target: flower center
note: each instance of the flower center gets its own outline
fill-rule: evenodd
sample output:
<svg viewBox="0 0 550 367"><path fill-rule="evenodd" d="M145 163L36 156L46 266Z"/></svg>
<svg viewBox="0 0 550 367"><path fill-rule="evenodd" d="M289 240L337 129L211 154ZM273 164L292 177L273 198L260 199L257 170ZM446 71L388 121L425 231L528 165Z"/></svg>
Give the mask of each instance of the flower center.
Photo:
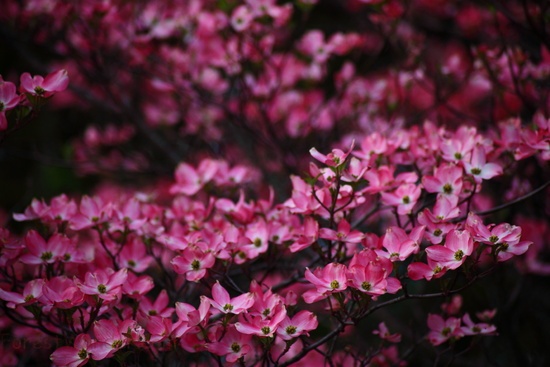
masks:
<svg viewBox="0 0 550 367"><path fill-rule="evenodd" d="M471 171L472 174L475 175L479 175L481 173L481 169L479 168L472 168Z"/></svg>
<svg viewBox="0 0 550 367"><path fill-rule="evenodd" d="M297 331L297 327L295 326L289 325L291 326L287 326L285 330L286 330L287 334L291 335L295 333Z"/></svg>
<svg viewBox="0 0 550 367"><path fill-rule="evenodd" d="M238 353L241 349L240 345L236 342L233 342L230 347L231 349L234 353Z"/></svg>
<svg viewBox="0 0 550 367"><path fill-rule="evenodd" d="M107 292L107 287L103 284L101 284L97 286L97 289L99 293L103 294Z"/></svg>
<svg viewBox="0 0 550 367"><path fill-rule="evenodd" d="M455 260L459 261L463 259L464 254L462 250L459 250L455 252L454 256Z"/></svg>
<svg viewBox="0 0 550 367"><path fill-rule="evenodd" d="M407 194L407 196L404 196L402 200L404 204L409 204L410 202L410 198Z"/></svg>
<svg viewBox="0 0 550 367"><path fill-rule="evenodd" d="M123 343L122 340L116 340L112 343L111 347L114 349L116 349L121 348Z"/></svg>
<svg viewBox="0 0 550 367"><path fill-rule="evenodd" d="M195 260L192 261L191 266L192 270L196 271L200 269L200 261L195 259Z"/></svg>
<svg viewBox="0 0 550 367"><path fill-rule="evenodd" d="M338 281L337 280L333 280L330 284L330 286L332 289L336 289L340 287L338 286L340 286Z"/></svg>
<svg viewBox="0 0 550 367"><path fill-rule="evenodd" d="M254 241L254 246L258 248L261 247L262 243L261 239L257 238L255 238Z"/></svg>
<svg viewBox="0 0 550 367"><path fill-rule="evenodd" d="M88 353L85 349L81 349L78 353L78 357L83 360L87 358L88 357Z"/></svg>
<svg viewBox="0 0 550 367"><path fill-rule="evenodd" d="M261 328L261 332L265 335L268 335L269 334L271 330L270 331L270 327L266 326L265 326Z"/></svg>
<svg viewBox="0 0 550 367"><path fill-rule="evenodd" d="M43 261L47 261L52 259L53 257L53 256L52 252L48 251L42 253L41 258Z"/></svg>
<svg viewBox="0 0 550 367"><path fill-rule="evenodd" d="M233 309L233 305L232 305L228 303L229 304L225 304L223 308L226 311L232 311Z"/></svg>
<svg viewBox="0 0 550 367"><path fill-rule="evenodd" d="M443 192L446 194L451 194L453 191L453 187L448 183L446 183L443 187Z"/></svg>
<svg viewBox="0 0 550 367"><path fill-rule="evenodd" d="M362 289L366 291L369 291L372 287L370 283L365 281L361 285Z"/></svg>

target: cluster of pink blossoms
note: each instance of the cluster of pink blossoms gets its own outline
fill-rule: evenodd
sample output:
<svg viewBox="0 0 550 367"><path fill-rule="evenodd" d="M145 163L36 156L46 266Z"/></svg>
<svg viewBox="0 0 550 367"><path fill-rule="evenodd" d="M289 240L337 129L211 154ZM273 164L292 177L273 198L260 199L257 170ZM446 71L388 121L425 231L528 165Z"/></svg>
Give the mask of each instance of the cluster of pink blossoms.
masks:
<svg viewBox="0 0 550 367"><path fill-rule="evenodd" d="M67 71L62 69L47 75L45 78L39 75L33 77L28 73L23 73L20 78L19 95L17 92L17 88L15 84L8 81L4 81L0 74L0 133L3 133L9 126L6 114L10 111L14 110L19 106L20 108L27 107L37 108L42 104L41 100L48 98L59 92L63 91L67 88L69 81ZM16 125L20 123L21 117L16 117L14 124ZM25 114L30 113L27 110Z"/></svg>
<svg viewBox="0 0 550 367"><path fill-rule="evenodd" d="M322 323L338 320L333 336L358 323L385 303L389 294L398 301L417 297L408 290L414 281L439 279L449 272L462 272L469 283L500 262L525 253L531 243L521 239L521 227L505 223L486 225L479 215L474 214L487 181L503 173L501 157L515 147L494 142L470 127L449 132L427 123L422 128L402 129L395 135L372 134L360 138L360 150L334 150L326 155L312 148L311 155L323 165L310 164L310 178L292 177L294 189L290 198L277 206L272 198L247 201L242 190L237 203L225 191L251 177L245 166L230 167L224 161L204 160L196 168L183 162L175 171L175 182L157 199L148 192L124 193L106 191L93 197L85 196L78 202L62 194L48 202L34 200L24 213L14 215L15 220L41 222L41 231L30 230L22 240L3 228L1 262L5 269L0 294L7 324L15 328L29 328L71 344L57 349L50 357L57 366L81 366L89 360L106 360L126 350L141 350L154 359L173 350L212 355L227 362L254 365L266 358L277 365L314 360L313 341L307 336ZM429 340L435 345L467 335L492 334L494 327L474 324L469 317L444 320L434 314L428 318ZM366 155L367 143L376 139L386 147L376 155ZM307 305L325 301L329 311L310 310ZM385 233L364 230L374 223L384 223Z"/></svg>

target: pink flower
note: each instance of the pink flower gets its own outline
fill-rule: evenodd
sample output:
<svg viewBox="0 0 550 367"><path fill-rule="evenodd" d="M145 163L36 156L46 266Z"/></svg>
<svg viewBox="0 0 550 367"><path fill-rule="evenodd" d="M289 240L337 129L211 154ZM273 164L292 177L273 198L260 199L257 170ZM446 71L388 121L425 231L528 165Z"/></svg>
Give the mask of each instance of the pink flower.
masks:
<svg viewBox="0 0 550 367"><path fill-rule="evenodd" d="M192 281L197 281L201 279L206 275L207 269L212 268L216 260L212 252L206 252L196 246L195 248L188 248L183 251L183 255L175 257L171 262L174 268L174 271L179 274L184 274L187 280Z"/></svg>
<svg viewBox="0 0 550 367"><path fill-rule="evenodd" d="M254 15L247 5L241 5L234 9L231 18L231 25L237 32L241 32L247 29L250 25L254 19Z"/></svg>
<svg viewBox="0 0 550 367"><path fill-rule="evenodd" d="M74 281L64 276L51 278L44 286L42 302L52 307L63 309L69 309L81 305L84 301L84 295Z"/></svg>
<svg viewBox="0 0 550 367"><path fill-rule="evenodd" d="M80 289L84 294L97 296L102 299L107 301L111 301L119 297L122 289L122 284L126 282L128 276L127 269L124 268L114 273L111 269L102 270L104 269L99 269L93 272L86 272L84 283L75 278L75 282Z"/></svg>
<svg viewBox="0 0 550 367"><path fill-rule="evenodd" d="M330 167L338 167L342 165L346 162L347 158L355 146L353 141L350 148L346 153L339 149L333 149L331 153L325 155L319 152L318 152L316 148L311 148L310 153L314 158Z"/></svg>
<svg viewBox="0 0 550 367"><path fill-rule="evenodd" d="M63 367L80 367L85 365L89 361L90 355L88 348L92 343L91 337L86 334L79 334L75 339L73 347L67 346L56 349L49 358L56 366Z"/></svg>
<svg viewBox="0 0 550 367"><path fill-rule="evenodd" d="M481 146L476 146L473 150L472 159L468 162L464 163L465 169L466 172L471 174L474 178L475 182L479 184L483 180L487 180L502 174L503 170L501 166L495 163L486 163L486 156L485 149Z"/></svg>
<svg viewBox="0 0 550 367"><path fill-rule="evenodd" d="M409 257L412 253L417 253L420 247L420 243L424 234L425 226L417 226L407 235L405 231L398 227L392 226L386 230L386 234L383 236L382 243L383 247L388 251L379 250L375 252L380 256L388 258L392 261L403 261Z"/></svg>
<svg viewBox="0 0 550 367"><path fill-rule="evenodd" d="M380 322L378 328L372 332L375 335L379 335L380 339L386 340L392 343L397 343L401 341L401 335L397 333L395 334L390 334L390 333L387 327L384 322Z"/></svg>
<svg viewBox="0 0 550 367"><path fill-rule="evenodd" d="M362 292L374 296L378 296L387 293L387 274L385 269L381 266L373 262L369 262L366 266L359 265L351 266L347 274L349 285Z"/></svg>
<svg viewBox="0 0 550 367"><path fill-rule="evenodd" d="M8 126L8 122L5 115L5 112L14 108L18 105L19 101L19 96L16 92L16 87L13 83L4 81L0 75L0 131L6 130Z"/></svg>
<svg viewBox="0 0 550 367"><path fill-rule="evenodd" d="M81 200L78 214L71 218L71 228L75 230L80 230L96 226L109 220L112 213L112 204L104 204L100 197L91 198L85 195Z"/></svg>
<svg viewBox="0 0 550 367"><path fill-rule="evenodd" d="M88 346L88 350L91 354L94 360L101 360L112 357L115 353L117 351L121 349L129 343L129 339L128 336L132 330L138 327L134 320L126 320L117 325L109 319L102 319L94 323L93 331L97 341Z"/></svg>
<svg viewBox="0 0 550 367"><path fill-rule="evenodd" d="M20 257L20 261L26 264L50 264L72 258L75 254L74 245L71 240L61 234L57 233L51 236L47 243L38 232L30 229L25 238L26 247L30 252Z"/></svg>
<svg viewBox="0 0 550 367"><path fill-rule="evenodd" d="M444 246L438 245L433 245L425 249L430 259L438 263L451 270L460 267L464 262L467 256L470 256L473 251L473 241L468 231L452 230L446 237Z"/></svg>
<svg viewBox="0 0 550 367"><path fill-rule="evenodd" d="M227 362L232 363L236 362L240 358L249 353L253 347L251 335L245 334L238 331L232 325L220 341L212 343L208 345L208 350L213 353L220 356L225 356Z"/></svg>
<svg viewBox="0 0 550 367"><path fill-rule="evenodd" d="M466 335L478 335L482 334L489 335L496 335L496 326L490 324L484 323L474 323L471 319L470 315L467 312L463 317L463 321L465 326L461 327L462 332Z"/></svg>
<svg viewBox="0 0 550 367"><path fill-rule="evenodd" d="M163 289L156 298L154 302L152 302L146 297L141 297L139 304L139 310L141 314L153 316L158 315L162 317L167 318L171 317L174 311L174 307L167 307L169 302L169 298L166 290Z"/></svg>
<svg viewBox="0 0 550 367"><path fill-rule="evenodd" d="M464 334L460 327L461 322L459 318L452 317L445 320L441 316L433 314L428 315L428 326L431 330L428 336L430 343L435 346L439 345L447 341L452 338L458 339L464 335Z"/></svg>
<svg viewBox="0 0 550 367"><path fill-rule="evenodd" d="M345 265L336 263L330 263L322 269L317 269L314 274L307 268L305 274L305 278L317 288L314 290L306 291L302 296L307 303L312 303L324 298L329 294L341 292L347 288L347 284L346 269Z"/></svg>
<svg viewBox="0 0 550 367"><path fill-rule="evenodd" d="M433 176L424 176L422 179L422 183L427 192L438 193L445 195L450 195L459 196L462 189L462 182L463 170L459 167L455 165L445 165L435 168Z"/></svg>
<svg viewBox="0 0 550 367"><path fill-rule="evenodd" d="M32 77L29 73L22 74L20 80L20 93L27 93L31 95L46 98L50 97L57 92L61 92L67 88L69 81L67 70L62 69L55 72L48 74L45 79L41 76L36 76Z"/></svg>
<svg viewBox="0 0 550 367"><path fill-rule="evenodd" d="M396 191L389 193L385 192L381 192L382 200L385 204L397 207L397 211L399 215L405 215L411 213L413 208L421 194L421 190L419 186L411 183L407 183L398 187Z"/></svg>
<svg viewBox="0 0 550 367"><path fill-rule="evenodd" d="M37 279L28 282L25 287L22 294L6 291L0 288L0 299L7 301L7 307L11 308L15 308L17 306L23 306L31 304L37 302L42 295L44 283L44 279Z"/></svg>
<svg viewBox="0 0 550 367"><path fill-rule="evenodd" d="M343 219L338 223L337 232L329 228L321 228L319 231L319 237L321 238L349 243L360 243L364 237L363 233L356 230L352 231L350 223L347 220Z"/></svg>
<svg viewBox="0 0 550 367"><path fill-rule="evenodd" d="M270 318L266 318L261 315L253 316L255 315L239 314L239 322L235 323L235 327L240 333L252 335L256 335L262 337L272 337L275 333L280 324L284 319L286 315L286 308L281 304L274 310L272 315Z"/></svg>
<svg viewBox="0 0 550 367"><path fill-rule="evenodd" d="M433 260L428 257L427 264L419 262L415 262L411 263L408 267L408 277L413 280L417 280L424 279L429 281L433 278L438 278L442 276L446 273L447 269L439 263Z"/></svg>
<svg viewBox="0 0 550 367"><path fill-rule="evenodd" d="M212 288L212 295L213 299L208 299L212 307L216 308L216 309L225 314L231 313L232 314L239 314L249 309L254 303L254 297L252 293L246 293L231 299L229 294L217 281Z"/></svg>
<svg viewBox="0 0 550 367"><path fill-rule="evenodd" d="M316 315L309 311L304 310L299 312L291 318L288 317L288 314L281 322L277 330L277 335L284 340L290 340L295 338L301 335L309 335L308 332L317 328L318 324Z"/></svg>

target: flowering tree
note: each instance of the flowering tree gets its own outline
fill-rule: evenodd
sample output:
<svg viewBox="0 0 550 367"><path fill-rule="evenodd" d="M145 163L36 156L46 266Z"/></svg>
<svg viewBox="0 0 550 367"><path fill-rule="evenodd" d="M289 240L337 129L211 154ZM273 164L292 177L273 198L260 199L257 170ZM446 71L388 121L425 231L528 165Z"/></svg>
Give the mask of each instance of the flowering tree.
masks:
<svg viewBox="0 0 550 367"><path fill-rule="evenodd" d="M46 198L6 198L0 237L0 294L1 366L44 363L48 358L54 366L114 365L131 366L382 366L414 364L506 364L510 352L494 346L515 331L505 320L524 310L520 300L531 290L521 279L550 275L550 265L543 262L548 250L550 130L550 50L549 7L536 1L483 2L406 0L290 1L260 0L211 0L132 2L116 0L86 2L33 0L0 3L0 35L8 41L1 51L14 56L0 62L0 147L9 157L24 151L23 157L69 168L67 193L49 192ZM8 165L3 175L34 179ZM545 357L534 347L534 363L544 364ZM31 184L41 190L48 170ZM37 149L37 142L50 139L47 150ZM45 136L31 135L34 129L49 131ZM57 134L50 131L63 123L65 131Z"/></svg>

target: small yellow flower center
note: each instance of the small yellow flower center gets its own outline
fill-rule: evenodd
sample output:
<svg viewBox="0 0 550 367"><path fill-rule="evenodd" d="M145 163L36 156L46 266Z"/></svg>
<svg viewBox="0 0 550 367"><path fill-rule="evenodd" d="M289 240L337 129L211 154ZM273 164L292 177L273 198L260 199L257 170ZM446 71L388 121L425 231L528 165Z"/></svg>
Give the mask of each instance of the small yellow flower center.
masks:
<svg viewBox="0 0 550 367"><path fill-rule="evenodd" d="M407 196L404 196L402 200L404 204L409 204L410 202L410 198L407 194Z"/></svg>
<svg viewBox="0 0 550 367"><path fill-rule="evenodd" d="M462 250L459 250L455 252L454 256L455 260L459 261L463 259L464 254Z"/></svg>
<svg viewBox="0 0 550 367"><path fill-rule="evenodd" d="M192 270L196 271L200 269L200 261L195 259L195 260L192 261L191 266Z"/></svg>
<svg viewBox="0 0 550 367"><path fill-rule="evenodd" d="M45 252L41 254L41 258L43 261L47 261L52 259L53 257L53 256L52 252L48 251Z"/></svg>
<svg viewBox="0 0 550 367"><path fill-rule="evenodd" d="M369 291L372 287L370 283L365 281L361 285L362 289L366 291Z"/></svg>
<svg viewBox="0 0 550 367"><path fill-rule="evenodd" d="M230 347L233 352L236 353L240 352L241 348L241 346L236 342L235 342L231 344L231 347Z"/></svg>
<svg viewBox="0 0 550 367"><path fill-rule="evenodd" d="M78 353L78 357L82 360L86 359L88 357L88 353L85 349L81 349Z"/></svg>
<svg viewBox="0 0 550 367"><path fill-rule="evenodd" d="M475 175L479 175L481 173L481 169L479 168L472 168L471 171L472 174Z"/></svg>
<svg viewBox="0 0 550 367"><path fill-rule="evenodd" d="M333 280L330 284L330 285L332 289L336 289L339 288L340 285L338 281L337 280Z"/></svg>
<svg viewBox="0 0 550 367"><path fill-rule="evenodd" d="M446 183L443 187L443 192L446 194L451 194L453 191L453 187L448 183Z"/></svg>
<svg viewBox="0 0 550 367"><path fill-rule="evenodd" d="M97 289L99 293L103 294L107 292L107 287L103 284L101 284L97 286Z"/></svg>
<svg viewBox="0 0 550 367"><path fill-rule="evenodd" d="M121 348L123 343L122 340L116 340L112 343L111 347L114 349L116 349Z"/></svg>
<svg viewBox="0 0 550 367"><path fill-rule="evenodd" d="M433 234L436 236L440 236L442 234L442 230L438 228L439 229L434 230Z"/></svg>
<svg viewBox="0 0 550 367"><path fill-rule="evenodd" d="M297 331L297 327L295 326L289 325L291 326L287 326L285 330L286 330L287 334L291 335L295 333Z"/></svg>
<svg viewBox="0 0 550 367"><path fill-rule="evenodd" d="M225 304L223 308L226 311L232 311L233 309L233 305L229 304Z"/></svg>
<svg viewBox="0 0 550 367"><path fill-rule="evenodd" d="M499 238L499 237L495 235L492 235L489 237L489 241L493 243L494 243L498 242Z"/></svg>
<svg viewBox="0 0 550 367"><path fill-rule="evenodd" d="M261 330L264 335L268 335L269 334L271 330L270 331L270 327L266 326L265 326L261 328Z"/></svg>

